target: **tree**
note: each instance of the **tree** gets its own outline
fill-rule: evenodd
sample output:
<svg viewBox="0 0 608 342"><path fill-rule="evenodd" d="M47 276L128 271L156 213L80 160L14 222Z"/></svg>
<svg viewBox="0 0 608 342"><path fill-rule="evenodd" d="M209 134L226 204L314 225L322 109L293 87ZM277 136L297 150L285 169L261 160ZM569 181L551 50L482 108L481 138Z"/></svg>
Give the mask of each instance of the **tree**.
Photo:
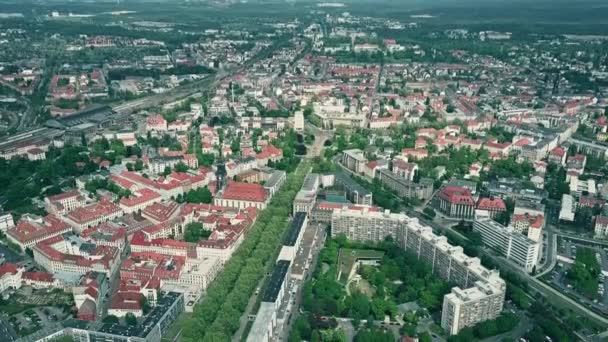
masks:
<svg viewBox="0 0 608 342"><path fill-rule="evenodd" d="M136 326L137 324L137 319L135 315L133 313L129 312L125 315L125 323L130 326Z"/></svg>
<svg viewBox="0 0 608 342"><path fill-rule="evenodd" d="M117 316L111 315L107 315L102 321L103 323L110 324L117 324L119 323L119 319Z"/></svg>
<svg viewBox="0 0 608 342"><path fill-rule="evenodd" d="M188 171L189 170L188 166L184 163L182 162L180 162L174 166L174 171L178 172L182 172L183 173Z"/></svg>
<svg viewBox="0 0 608 342"><path fill-rule="evenodd" d="M201 240L201 239L205 239L209 237L211 233L211 231L204 229L202 223L197 222L193 222L186 225L184 233L184 240L188 242L195 243Z"/></svg>
<svg viewBox="0 0 608 342"><path fill-rule="evenodd" d="M423 213L431 219L434 219L436 217L436 213L434 209L430 207L426 207L423 209Z"/></svg>
<svg viewBox="0 0 608 342"><path fill-rule="evenodd" d="M428 332L425 331L425 332L419 334L418 336L419 342L432 342L433 340L431 336Z"/></svg>
<svg viewBox="0 0 608 342"><path fill-rule="evenodd" d="M142 295L141 298L141 302L142 310L144 315L147 315L151 309L151 306L146 296Z"/></svg>
<svg viewBox="0 0 608 342"><path fill-rule="evenodd" d="M355 336L354 339L355 342L394 342L395 340L394 336L393 336L392 332L377 327L373 327L370 329L360 329Z"/></svg>
<svg viewBox="0 0 608 342"><path fill-rule="evenodd" d="M201 188L190 190L186 195L186 202L189 203L203 203L208 204L212 202L213 198L213 197L209 189L206 186Z"/></svg>

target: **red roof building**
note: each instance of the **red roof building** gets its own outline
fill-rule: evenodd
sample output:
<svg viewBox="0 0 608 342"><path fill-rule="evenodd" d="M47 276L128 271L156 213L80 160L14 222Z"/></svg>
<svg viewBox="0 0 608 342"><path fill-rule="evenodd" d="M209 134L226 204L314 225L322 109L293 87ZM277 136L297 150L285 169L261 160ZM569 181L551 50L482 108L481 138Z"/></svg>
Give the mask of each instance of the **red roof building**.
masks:
<svg viewBox="0 0 608 342"><path fill-rule="evenodd" d="M0 293L10 288L17 289L21 287L21 279L24 268L16 264L6 263L0 266Z"/></svg>
<svg viewBox="0 0 608 342"><path fill-rule="evenodd" d="M152 205L161 201L161 196L158 192L145 188L143 188L133 193L133 195L129 197L122 197L119 203L121 209L127 214L139 211L144 209Z"/></svg>
<svg viewBox="0 0 608 342"><path fill-rule="evenodd" d="M489 211L490 217L494 218L500 212L504 212L507 210L505 202L500 198L480 198L477 204L477 209L482 210Z"/></svg>
<svg viewBox="0 0 608 342"><path fill-rule="evenodd" d="M450 217L457 218L472 218L474 214L475 202L470 190L460 187L448 185L442 188L436 196L436 206L442 213Z"/></svg>
<svg viewBox="0 0 608 342"><path fill-rule="evenodd" d="M44 272L23 272L21 279L23 284L39 289L42 288L51 288L57 286L56 280L52 274Z"/></svg>
<svg viewBox="0 0 608 342"><path fill-rule="evenodd" d="M551 150L548 157L548 161L549 163L553 163L558 165L561 166L565 164L566 156L566 150L559 146Z"/></svg>
<svg viewBox="0 0 608 342"><path fill-rule="evenodd" d="M180 206L177 202L171 201L163 201L152 205L145 208L142 212L142 216L146 218L155 223L164 222L173 219L180 210Z"/></svg>
<svg viewBox="0 0 608 342"><path fill-rule="evenodd" d="M72 230L71 226L61 220L53 215L49 215L43 218L31 216L25 216L20 219L15 227L12 228L7 231L7 236L9 240L19 245L21 249L31 248L39 242L58 235L68 232Z"/></svg>
<svg viewBox="0 0 608 342"><path fill-rule="evenodd" d="M226 188L218 193L214 200L214 204L220 206L238 208L243 208L254 207L260 209L264 209L269 201L269 195L266 189L262 186L263 185L237 182L229 182Z"/></svg>
<svg viewBox="0 0 608 342"><path fill-rule="evenodd" d="M68 213L64 218L69 223L79 232L89 227L95 226L103 222L110 221L123 215L123 210L118 205L106 200L101 200L100 202L94 203L86 206L80 207Z"/></svg>

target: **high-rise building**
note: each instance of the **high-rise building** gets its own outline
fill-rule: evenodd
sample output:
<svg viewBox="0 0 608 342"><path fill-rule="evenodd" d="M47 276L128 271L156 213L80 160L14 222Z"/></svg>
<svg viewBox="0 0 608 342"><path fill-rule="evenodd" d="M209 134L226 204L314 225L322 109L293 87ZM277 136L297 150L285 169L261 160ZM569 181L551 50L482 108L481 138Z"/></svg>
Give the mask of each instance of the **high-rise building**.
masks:
<svg viewBox="0 0 608 342"><path fill-rule="evenodd" d="M387 210L383 212L377 212L365 207L361 210L354 210L346 207L333 211L332 220L331 233L334 237L343 233L349 240L378 242L383 240L387 236L396 237L400 228L405 224L405 219L404 215L391 213Z"/></svg>
<svg viewBox="0 0 608 342"><path fill-rule="evenodd" d="M471 326L483 321L496 318L502 310L504 299L504 292L499 291L494 287L480 281L477 281L473 287L467 289L453 288L451 293L445 296L443 304L441 326L450 334L456 334L463 328Z"/></svg>
<svg viewBox="0 0 608 342"><path fill-rule="evenodd" d="M494 248L507 259L510 260L528 272L532 272L538 262L539 258L541 245L539 241L535 241L530 239L526 236L518 232L512 227L506 227L495 221L488 218L474 220L473 230L481 234L484 245Z"/></svg>
<svg viewBox="0 0 608 342"><path fill-rule="evenodd" d="M431 227L420 224L418 219L402 214L395 214L388 211L380 212L343 208L332 213L332 237L343 233L350 239L360 241L380 241L389 236L393 237L401 247L419 259L429 264L434 274L445 280L458 286L452 289L452 293L444 297L444 310L448 310L442 316L442 326L451 334L457 334L461 329L486 320L495 319L502 310L507 285L496 270L489 270L481 265L480 258L473 258L464 254L462 247L449 245L446 237L434 235Z"/></svg>

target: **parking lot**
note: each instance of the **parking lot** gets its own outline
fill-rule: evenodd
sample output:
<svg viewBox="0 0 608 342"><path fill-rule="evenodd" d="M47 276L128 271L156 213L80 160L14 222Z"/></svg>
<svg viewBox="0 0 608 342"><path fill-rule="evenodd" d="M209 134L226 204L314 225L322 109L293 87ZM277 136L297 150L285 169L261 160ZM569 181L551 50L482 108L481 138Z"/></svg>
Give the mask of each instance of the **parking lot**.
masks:
<svg viewBox="0 0 608 342"><path fill-rule="evenodd" d="M576 298L579 302L604 314L608 314L608 283L606 283L606 276L608 273L608 248L603 248L599 246L585 245L561 237L558 241L558 255L560 259L552 271L546 275L545 280L568 295ZM602 271L598 277L598 283L597 298L590 299L577 291L572 285L567 277L568 270L572 267L581 248L591 248L595 253L595 257L601 267Z"/></svg>

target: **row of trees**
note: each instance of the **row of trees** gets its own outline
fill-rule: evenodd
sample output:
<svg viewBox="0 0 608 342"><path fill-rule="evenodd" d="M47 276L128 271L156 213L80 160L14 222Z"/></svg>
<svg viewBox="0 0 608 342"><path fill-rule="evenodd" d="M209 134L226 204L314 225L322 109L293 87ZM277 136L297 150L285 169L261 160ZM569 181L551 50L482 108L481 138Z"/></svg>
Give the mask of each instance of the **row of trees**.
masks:
<svg viewBox="0 0 608 342"><path fill-rule="evenodd" d="M183 329L183 341L227 341L238 328L240 323L240 318L244 311L263 274L272 267L283 235L287 227L287 219L290 214L290 209L284 203L291 203L294 198L311 166L308 162L304 162L293 173L289 174L287 181L276 195L270 205L258 215L256 222L247 234L246 238L242 244L227 263L223 271L208 289L205 299L195 307L192 318L178 322Z"/></svg>
<svg viewBox="0 0 608 342"><path fill-rule="evenodd" d="M128 190L123 188L105 178L99 179L94 179L85 184L85 190L89 191L90 193L95 194L98 189L104 189L113 193L117 195L119 199L124 197L128 198L132 193Z"/></svg>

